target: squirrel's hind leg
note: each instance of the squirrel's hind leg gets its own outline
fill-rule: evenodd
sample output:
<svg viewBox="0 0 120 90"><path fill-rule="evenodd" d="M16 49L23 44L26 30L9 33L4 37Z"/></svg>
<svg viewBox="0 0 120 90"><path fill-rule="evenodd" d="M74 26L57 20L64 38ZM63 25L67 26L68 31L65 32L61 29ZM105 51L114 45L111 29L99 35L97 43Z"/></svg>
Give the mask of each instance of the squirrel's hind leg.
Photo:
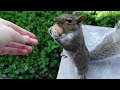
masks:
<svg viewBox="0 0 120 90"><path fill-rule="evenodd" d="M79 78L82 79L87 79L85 75L83 75Z"/></svg>
<svg viewBox="0 0 120 90"><path fill-rule="evenodd" d="M75 69L75 71L77 74L78 79L87 79L85 75L80 75L78 70L76 66Z"/></svg>

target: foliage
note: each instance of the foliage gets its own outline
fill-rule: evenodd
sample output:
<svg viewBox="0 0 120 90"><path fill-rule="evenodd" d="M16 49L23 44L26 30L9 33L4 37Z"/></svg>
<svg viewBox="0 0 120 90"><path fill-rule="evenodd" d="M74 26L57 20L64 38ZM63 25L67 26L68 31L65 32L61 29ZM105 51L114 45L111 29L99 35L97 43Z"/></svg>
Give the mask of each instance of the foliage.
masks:
<svg viewBox="0 0 120 90"><path fill-rule="evenodd" d="M120 20L120 11L101 11L103 12L100 11L95 12L97 13L96 18L97 25L102 26L110 27L114 27L118 20Z"/></svg>
<svg viewBox="0 0 120 90"><path fill-rule="evenodd" d="M56 77L56 74L59 66L60 58L59 54L61 50L59 46L54 42L48 33L48 28L53 25L53 18L61 14L61 12L47 11L10 11L1 11L0 13L0 17L4 19L8 20L18 25L23 28L28 29L26 30L30 31L35 34L39 42L40 43L36 46L33 46L33 52L23 56L13 56L9 55L3 56L1 54L0 59L0 76L5 75L9 78L13 78L18 79L16 78L23 79L21 78L28 79L28 78L39 79L47 78L51 79Z"/></svg>

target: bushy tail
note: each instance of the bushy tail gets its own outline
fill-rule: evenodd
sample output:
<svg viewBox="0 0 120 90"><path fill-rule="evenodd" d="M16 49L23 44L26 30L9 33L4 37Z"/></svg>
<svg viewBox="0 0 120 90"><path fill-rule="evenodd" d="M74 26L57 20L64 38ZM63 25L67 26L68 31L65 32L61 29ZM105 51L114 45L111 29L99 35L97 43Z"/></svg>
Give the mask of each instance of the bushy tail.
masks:
<svg viewBox="0 0 120 90"><path fill-rule="evenodd" d="M117 24L115 26L116 31L120 31L120 19Z"/></svg>
<svg viewBox="0 0 120 90"><path fill-rule="evenodd" d="M90 61L95 61L102 60L111 56L116 55L119 51L120 53L120 21L118 21L118 22L115 26L115 30L116 28L115 32L111 33L108 35L97 45L95 49L90 52Z"/></svg>

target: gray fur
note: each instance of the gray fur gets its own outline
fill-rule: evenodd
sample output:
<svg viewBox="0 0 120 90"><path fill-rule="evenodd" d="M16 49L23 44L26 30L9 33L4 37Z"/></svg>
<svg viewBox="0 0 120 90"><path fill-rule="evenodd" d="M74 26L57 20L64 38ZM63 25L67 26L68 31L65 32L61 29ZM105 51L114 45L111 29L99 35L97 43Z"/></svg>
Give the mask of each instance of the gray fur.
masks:
<svg viewBox="0 0 120 90"><path fill-rule="evenodd" d="M85 75L88 70L88 65L89 61L94 61L103 60L108 57L115 55L116 53L120 53L120 22L119 20L115 27L115 31L109 34L97 45L95 49L90 52L88 50L85 44L84 38L81 25L81 21L80 17L76 16L75 12L74 14L64 14L56 18L56 21L60 28L61 26L63 29L64 35L63 33L60 37L57 33L57 32L50 30L53 28L49 28L49 32L52 37L60 46L64 48L65 51L72 61L76 67L79 76L80 74L81 78L85 78ZM70 24L66 23L67 18L72 20L72 23ZM65 58L66 57L62 52L62 54Z"/></svg>
<svg viewBox="0 0 120 90"><path fill-rule="evenodd" d="M90 52L90 61L95 61L102 60L106 58L110 57L118 53L120 53L120 22L119 20L115 27L115 31L114 31L109 34L97 45L95 49Z"/></svg>
<svg viewBox="0 0 120 90"><path fill-rule="evenodd" d="M81 18L76 16L75 14L65 14L61 15L59 18L58 16L56 21L59 26L63 28L64 34L63 33L60 37L57 33L57 32L51 30L52 28L49 29L49 31L52 37L60 46L64 48L64 49L71 59L75 65L77 69L77 73L82 77L80 78L85 78L85 75L88 70L88 63L90 58L89 56L89 52L85 44L84 38L81 25ZM70 19L72 19L72 22L68 24L67 24L65 20L69 18Z"/></svg>

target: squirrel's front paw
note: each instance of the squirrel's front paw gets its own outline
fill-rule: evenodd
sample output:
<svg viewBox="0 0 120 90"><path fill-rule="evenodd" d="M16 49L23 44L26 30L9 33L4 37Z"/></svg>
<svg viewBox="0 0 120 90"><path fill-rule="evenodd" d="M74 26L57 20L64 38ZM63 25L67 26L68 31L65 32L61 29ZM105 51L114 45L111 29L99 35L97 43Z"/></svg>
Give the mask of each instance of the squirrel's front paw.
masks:
<svg viewBox="0 0 120 90"><path fill-rule="evenodd" d="M52 30L51 26L48 30L49 33L52 37L52 31L51 33Z"/></svg>
<svg viewBox="0 0 120 90"><path fill-rule="evenodd" d="M52 28L48 28L50 29L48 30L52 38L53 37L55 39L59 38L59 36L56 31L52 30Z"/></svg>
<svg viewBox="0 0 120 90"><path fill-rule="evenodd" d="M67 54L66 56L64 52L61 52L60 56L64 58L67 58Z"/></svg>

